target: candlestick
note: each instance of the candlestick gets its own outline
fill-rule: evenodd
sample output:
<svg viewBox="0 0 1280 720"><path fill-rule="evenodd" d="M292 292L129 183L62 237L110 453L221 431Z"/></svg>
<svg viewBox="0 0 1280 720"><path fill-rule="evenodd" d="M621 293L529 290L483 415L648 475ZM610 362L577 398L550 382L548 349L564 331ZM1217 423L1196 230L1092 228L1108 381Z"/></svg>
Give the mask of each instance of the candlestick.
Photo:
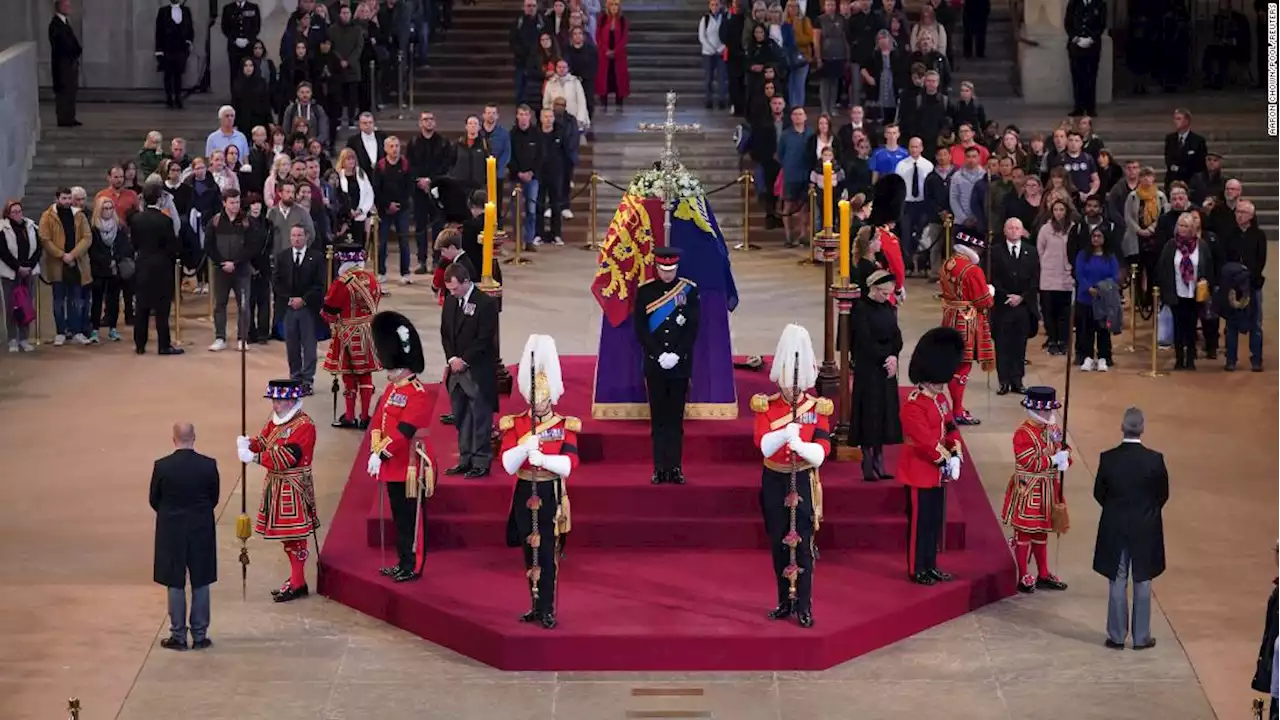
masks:
<svg viewBox="0 0 1280 720"><path fill-rule="evenodd" d="M851 276L850 266L851 262L850 234L851 224L851 206L848 200L841 200L839 204L840 216L840 228L839 233L840 241L839 248L840 278L847 283Z"/></svg>
<svg viewBox="0 0 1280 720"><path fill-rule="evenodd" d="M494 239L497 223L497 207L495 202L491 200L485 204L484 213L482 266L480 270L482 278L491 278L494 249Z"/></svg>
<svg viewBox="0 0 1280 720"><path fill-rule="evenodd" d="M823 229L829 232L833 225L833 213L834 209L833 200L833 171L831 162L823 162Z"/></svg>
<svg viewBox="0 0 1280 720"><path fill-rule="evenodd" d="M487 202L497 202L497 177L496 158L489 155L486 159L486 178Z"/></svg>

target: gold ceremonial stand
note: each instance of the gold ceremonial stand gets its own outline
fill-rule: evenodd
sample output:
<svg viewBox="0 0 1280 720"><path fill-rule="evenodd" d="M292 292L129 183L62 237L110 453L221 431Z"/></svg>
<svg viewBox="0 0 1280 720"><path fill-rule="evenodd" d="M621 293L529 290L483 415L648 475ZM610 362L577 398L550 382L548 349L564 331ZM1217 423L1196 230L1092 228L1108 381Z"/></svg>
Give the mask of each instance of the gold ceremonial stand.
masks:
<svg viewBox="0 0 1280 720"><path fill-rule="evenodd" d="M824 276L822 297L824 326L823 341L823 360L819 370L816 387L817 393L822 397L835 398L839 389L840 378L835 359L835 306L832 293L834 282L835 264L838 260L840 243L839 236L828 226L813 236L813 262L822 262L824 269Z"/></svg>
<svg viewBox="0 0 1280 720"><path fill-rule="evenodd" d="M523 241L521 234L521 222L523 209L521 187L517 184L512 193L513 202L516 203L516 225L515 229L517 242L515 244L514 256L501 261L504 264L523 265L532 264L533 260L522 257ZM493 242L494 246L494 257L497 258L509 239L508 232L504 229L495 229Z"/></svg>
<svg viewBox="0 0 1280 720"><path fill-rule="evenodd" d="M1156 378L1163 377L1164 373L1160 372L1159 367L1159 363L1157 354L1158 350L1158 325L1159 311L1153 311L1152 315L1151 330L1150 355L1150 369L1140 373L1141 377ZM1160 292L1160 288L1152 288L1152 308L1159 308Z"/></svg>
<svg viewBox="0 0 1280 720"><path fill-rule="evenodd" d="M860 298L861 292L858 286L850 283L847 278L843 278L829 289L835 303L839 319L839 347L840 357L838 381L839 385L838 398L838 418L834 433L837 460L862 461L862 449L848 445L852 411L852 375L851 312L854 302Z"/></svg>
<svg viewBox="0 0 1280 720"><path fill-rule="evenodd" d="M589 195L589 238L588 242L581 246L581 249L591 251L597 250L597 243L599 242L597 213L598 211L598 192L599 174L593 171L590 178Z"/></svg>
<svg viewBox="0 0 1280 720"><path fill-rule="evenodd" d="M750 243L751 203L751 190L753 183L753 178L751 172L745 172L740 176L739 181L743 186L743 208L742 212L743 222L743 242L734 246L734 250L749 252L759 248L753 247Z"/></svg>

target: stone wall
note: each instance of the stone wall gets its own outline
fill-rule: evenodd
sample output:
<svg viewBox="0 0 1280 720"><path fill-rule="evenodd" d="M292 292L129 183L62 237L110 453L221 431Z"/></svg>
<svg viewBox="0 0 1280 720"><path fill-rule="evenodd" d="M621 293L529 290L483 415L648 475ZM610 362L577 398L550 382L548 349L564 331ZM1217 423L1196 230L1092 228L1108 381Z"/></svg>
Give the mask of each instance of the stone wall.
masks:
<svg viewBox="0 0 1280 720"><path fill-rule="evenodd" d="M13 45L0 53L0 107L5 108L4 122L0 122L0 202L12 198L21 198L40 132L39 125L36 45L26 42Z"/></svg>

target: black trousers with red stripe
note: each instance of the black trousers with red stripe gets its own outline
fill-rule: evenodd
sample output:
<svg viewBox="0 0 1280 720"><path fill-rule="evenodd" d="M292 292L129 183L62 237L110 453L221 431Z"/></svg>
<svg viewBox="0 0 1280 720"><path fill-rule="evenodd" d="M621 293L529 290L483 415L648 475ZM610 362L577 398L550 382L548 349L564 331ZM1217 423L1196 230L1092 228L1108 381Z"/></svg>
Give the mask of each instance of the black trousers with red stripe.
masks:
<svg viewBox="0 0 1280 720"><path fill-rule="evenodd" d="M909 575L914 575L919 572L936 569L937 554L943 521L944 507L944 489L940 487L922 488L907 486L908 543L907 566Z"/></svg>
<svg viewBox="0 0 1280 720"><path fill-rule="evenodd" d="M406 482L386 482L386 487L391 513L395 528L395 542L398 559L398 565L401 569L421 573L425 562L425 533L426 527L425 504L422 520L421 535L417 539L417 551L415 551L415 535L418 531L418 503L416 498L406 497Z"/></svg>
<svg viewBox="0 0 1280 720"><path fill-rule="evenodd" d="M790 510L785 503L790 491L790 474L772 470L766 467L763 471L760 500L766 532L770 544L779 606L789 602L790 581L783 575L791 560L790 548L784 542L791 529ZM798 614L811 612L814 565L813 558L813 515L814 511L810 470L797 471L796 484L800 502L796 509L795 530L801 541L796 545L796 564L801 570L796 583L796 600L794 609Z"/></svg>

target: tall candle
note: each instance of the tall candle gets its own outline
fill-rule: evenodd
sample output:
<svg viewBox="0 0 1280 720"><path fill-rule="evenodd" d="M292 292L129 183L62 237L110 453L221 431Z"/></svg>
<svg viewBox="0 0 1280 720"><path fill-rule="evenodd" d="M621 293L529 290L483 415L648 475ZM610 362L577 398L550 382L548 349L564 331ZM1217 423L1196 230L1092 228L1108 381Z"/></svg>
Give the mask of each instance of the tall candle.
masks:
<svg viewBox="0 0 1280 720"><path fill-rule="evenodd" d="M483 278L488 279L492 277L492 268L494 253L494 237L497 225L497 207L495 202L489 200L484 207L483 243L482 266L480 271Z"/></svg>
<svg viewBox="0 0 1280 720"><path fill-rule="evenodd" d="M829 232L833 226L833 214L834 210L833 199L833 171L831 162L823 162L823 229Z"/></svg>
<svg viewBox="0 0 1280 720"><path fill-rule="evenodd" d="M840 276L843 281L849 281L851 274L851 249L850 242L851 220L851 207L849 201L842 199L839 203L840 217L839 242L839 266Z"/></svg>
<svg viewBox="0 0 1280 720"><path fill-rule="evenodd" d="M487 202L497 203L497 177L496 158L489 155L486 159L487 195Z"/></svg>

